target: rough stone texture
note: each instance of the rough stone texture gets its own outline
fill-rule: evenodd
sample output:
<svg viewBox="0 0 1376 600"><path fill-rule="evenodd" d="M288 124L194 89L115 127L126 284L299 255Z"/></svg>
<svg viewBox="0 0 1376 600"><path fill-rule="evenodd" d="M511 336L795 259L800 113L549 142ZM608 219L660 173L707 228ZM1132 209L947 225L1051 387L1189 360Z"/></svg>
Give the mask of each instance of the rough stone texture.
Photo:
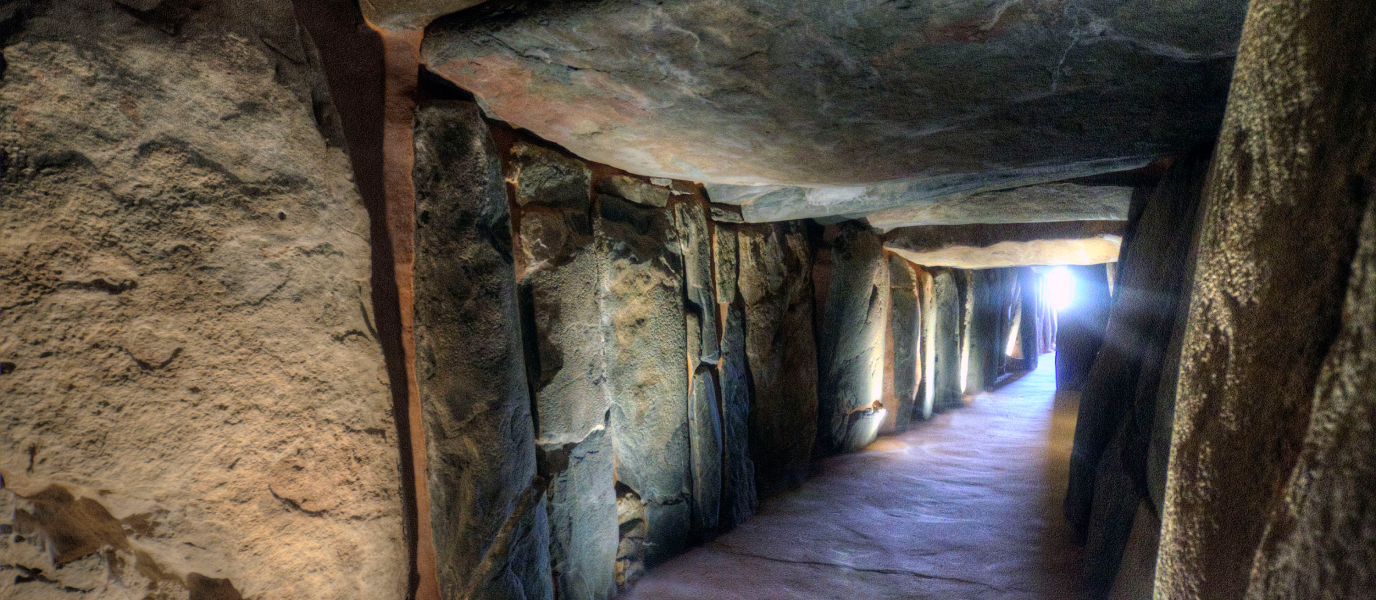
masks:
<svg viewBox="0 0 1376 600"><path fill-rule="evenodd" d="M586 211L590 207L591 175L589 169L583 161L548 148L522 141L514 144L507 168L507 177L513 183L514 199L518 205L523 206L530 204Z"/></svg>
<svg viewBox="0 0 1376 600"><path fill-rule="evenodd" d="M1072 221L1068 222L986 225L926 226L897 229L883 235L884 247L915 263L927 266L983 269L1016 266L1059 264L1066 265L1091 265L1115 261L1119 253L1124 223L1119 221Z"/></svg>
<svg viewBox="0 0 1376 600"><path fill-rule="evenodd" d="M600 253L607 262L600 272L607 342L607 384L612 397L609 426L613 442L617 480L642 502L645 523L644 566L651 567L683 551L690 539L692 514L692 472L689 439L689 393L682 260L670 210L647 208L610 196L601 196L596 224Z"/></svg>
<svg viewBox="0 0 1376 600"><path fill-rule="evenodd" d="M726 312L721 362L719 366L724 445L723 464L724 477L721 505L720 529L724 531L738 525L753 515L757 505L754 464L751 459L749 446L751 402L743 307L738 303L727 307ZM730 232L729 237L735 238L735 234Z"/></svg>
<svg viewBox="0 0 1376 600"><path fill-rule="evenodd" d="M583 157L640 174L722 184L853 185L916 178L913 187L966 191L1038 176L1065 179L1120 163L1178 150L1216 132L1246 2L1239 0L1033 2L798 3L757 0L742 2L672 0L658 4L621 0L590 5L499 0L429 27L422 51L428 67L474 93L493 115L561 145Z"/></svg>
<svg viewBox="0 0 1376 600"><path fill-rule="evenodd" d="M887 411L882 402L882 373L890 294L888 262L883 253L878 236L871 230L854 227L841 227L831 243L832 272L817 341L819 364L819 444L833 451L856 451L873 441Z"/></svg>
<svg viewBox="0 0 1376 600"><path fill-rule="evenodd" d="M453 101L419 107L415 116L416 261L415 272L416 373L425 424L428 461L427 478L441 590L447 597L498 598L552 598L549 553L549 528L542 481L536 480L535 439L521 338L507 199L500 160L476 104Z"/></svg>
<svg viewBox="0 0 1376 600"><path fill-rule="evenodd" d="M565 599L606 599L615 593L614 571L618 540L611 440L605 430L610 400L603 375L605 363L599 280L600 256L595 245L591 221L585 210L539 210L529 207L550 205L535 193L542 189L567 197L562 186L521 187L531 205L517 215L517 267L528 372L534 403L538 474L549 482L548 503L551 536L550 558L556 596ZM528 167L537 155L522 149L533 147L519 142L513 147L518 159L508 162L507 169ZM589 193L585 180L582 195Z"/></svg>
<svg viewBox="0 0 1376 600"><path fill-rule="evenodd" d="M917 225L1042 222L1095 219L1122 220L1127 209L1121 188L1084 186L1070 183L1047 183L1071 178L1130 170L1150 164L1144 157L1093 161L1066 168L1057 167L1024 169L1013 172L994 172L926 177L855 186L802 187L787 185L735 185L707 183L705 188L715 202L737 205L747 223L806 218L850 219L876 217L871 224L882 229Z"/></svg>
<svg viewBox="0 0 1376 600"><path fill-rule="evenodd" d="M1254 572L1252 597L1333 597L1370 592L1372 581L1370 470L1370 369L1367 272L1361 272L1354 301L1365 304L1344 323L1342 307L1363 214L1370 207L1376 156L1376 122L1370 92L1376 88L1376 5L1358 0L1255 0L1251 5L1222 131L1205 192L1194 290L1184 342L1156 590L1161 597L1242 597Z"/></svg>
<svg viewBox="0 0 1376 600"><path fill-rule="evenodd" d="M922 360L918 386L917 398L914 404L914 418L925 420L931 418L934 410L936 390L934 383L934 378L936 359L936 332L937 314L935 300L934 278L932 272L917 266L917 285L919 293L919 308L921 347L920 355Z"/></svg>
<svg viewBox="0 0 1376 600"><path fill-rule="evenodd" d="M1132 189L1118 186L1091 186L1068 183L1053 183L980 193L947 195L917 202L906 202L900 206L866 216L865 220L873 227L886 231L897 228L921 225L946 225L1081 221L1126 220Z"/></svg>
<svg viewBox="0 0 1376 600"><path fill-rule="evenodd" d="M969 346L967 362L967 389L971 394L990 388L1002 372L1007 341L1005 336L1011 321L1010 308L1014 302L1011 271L1004 269L969 270L970 280L967 286L971 299L969 313L969 328L966 336Z"/></svg>
<svg viewBox="0 0 1376 600"><path fill-rule="evenodd" d="M666 187L646 183L634 177L623 175L614 175L597 180L596 189L601 194L610 194L629 201L648 206L661 208L667 206L670 190Z"/></svg>
<svg viewBox="0 0 1376 600"><path fill-rule="evenodd" d="M297 27L289 3L209 2L135 11L105 1L57 0L0 7L3 78L0 89L0 408L0 598L108 598L403 599L407 567L396 431L383 360L372 323L367 215L353 184L313 47Z"/></svg>
<svg viewBox="0 0 1376 600"><path fill-rule="evenodd" d="M368 0L358 3L365 17L371 25L392 30L402 30L422 28L438 16L451 14L480 4L486 0Z"/></svg>
<svg viewBox="0 0 1376 600"><path fill-rule="evenodd" d="M800 222L764 225L742 225L738 230L739 252L738 287L744 308L745 346L753 392L751 400L749 450L756 470L757 492L763 498L801 482L806 473L817 432L817 351L813 336L812 249Z"/></svg>
<svg viewBox="0 0 1376 600"><path fill-rule="evenodd" d="M696 536L700 539L712 539L718 530L722 489L723 436L721 419L717 396L717 383L710 369L703 366L694 375L689 402L689 426L693 492L693 523Z"/></svg>
<svg viewBox="0 0 1376 600"><path fill-rule="evenodd" d="M1143 553L1128 544L1138 525L1135 515L1140 504L1150 498L1149 489L1152 478L1164 484L1164 469L1150 477L1148 466L1149 446L1163 437L1168 451L1170 422L1157 416L1161 408L1169 412L1175 401L1175 378L1170 374L1176 369L1191 280L1193 243L1200 199L1211 152L1206 146L1183 156L1166 174L1154 190L1137 195L1119 266L1119 277L1101 347L1083 388L1065 504L1066 516L1081 537L1088 537L1085 567L1088 587L1098 597L1108 596L1122 560L1137 561L1124 552ZM1066 346L1058 340L1058 365ZM1062 321L1062 332L1071 325Z"/></svg>
<svg viewBox="0 0 1376 600"><path fill-rule="evenodd" d="M960 378L961 332L961 294L957 281L957 273L949 269L931 269L933 281L932 324L933 339L932 350L933 360L931 369L933 410L942 410L960 405L962 392Z"/></svg>
<svg viewBox="0 0 1376 600"><path fill-rule="evenodd" d="M919 354L919 320L915 271L911 263L896 255L888 256L890 295L890 317L888 323L887 347L891 350L886 359L886 368L891 371L891 390L885 390L891 394L892 405L886 402L888 410L884 429L899 432L907 430L912 417L917 390Z"/></svg>
<svg viewBox="0 0 1376 600"><path fill-rule="evenodd" d="M1369 177L1366 188L1359 193L1367 203L1357 253L1352 265L1340 330L1324 361L1315 392L1310 419L1297 462L1284 489L1284 500L1271 515L1253 564L1247 598L1353 598L1376 591L1376 462L1376 403L1376 309L1376 188ZM1372 34L1372 19L1368 19L1364 35ZM1376 17L1369 9L1364 17ZM1371 59L1369 40L1366 56ZM1368 153L1373 148L1368 137Z"/></svg>
<svg viewBox="0 0 1376 600"><path fill-rule="evenodd" d="M1010 361L1014 370L1036 370L1040 355L1044 353L1043 343L1044 331L1049 325L1044 318L1048 311L1045 300L1042 275L1031 268L1023 267L1017 272L1019 295L1019 319L1017 353L1018 358L1016 362Z"/></svg>
<svg viewBox="0 0 1376 600"><path fill-rule="evenodd" d="M1057 313L1056 351L1055 358L1057 388L1066 391L1081 391L1103 342L1111 304L1106 268L1102 265L1077 266L1068 267L1068 271L1075 282L1074 294L1071 304Z"/></svg>
<svg viewBox="0 0 1376 600"><path fill-rule="evenodd" d="M715 297L716 284L713 274L714 260L712 256L713 243L706 221L705 208L702 202L689 200L677 203L673 209L683 263L683 280L687 310L691 315L689 337L689 351L695 347L698 352L689 354L702 363L716 364L720 357L720 343L718 337L717 301Z"/></svg>

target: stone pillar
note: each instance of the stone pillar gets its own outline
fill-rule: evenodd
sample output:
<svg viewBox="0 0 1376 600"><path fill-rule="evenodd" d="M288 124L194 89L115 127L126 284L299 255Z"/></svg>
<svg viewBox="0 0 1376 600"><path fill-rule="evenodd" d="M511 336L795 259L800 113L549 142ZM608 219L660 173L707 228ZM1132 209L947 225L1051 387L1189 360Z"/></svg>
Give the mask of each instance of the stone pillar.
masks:
<svg viewBox="0 0 1376 600"><path fill-rule="evenodd" d="M697 539L710 539L717 533L722 487L722 426L720 408L718 404L718 383L712 372L720 359L716 291L712 251L713 243L707 223L705 203L696 197L676 202L673 207L678 240L683 261L686 327L686 355L692 378L690 382L689 433L693 480L693 523Z"/></svg>
<svg viewBox="0 0 1376 600"><path fill-rule="evenodd" d="M943 268L931 268L933 294L931 323L933 356L931 373L933 409L938 411L962 405L962 394L960 382L961 330L961 295L954 270Z"/></svg>
<svg viewBox="0 0 1376 600"><path fill-rule="evenodd" d="M919 330L916 279L916 273L912 264L898 255L890 255L888 259L891 306L886 335L886 399L885 406L888 412L883 429L887 431L901 432L907 429L913 415L917 389L920 334Z"/></svg>
<svg viewBox="0 0 1376 600"><path fill-rule="evenodd" d="M369 217L355 184L314 46L285 2L211 0L175 5L176 24L109 1L57 0L5 4L0 116L3 179L0 190L0 397L0 598L257 598L401 600L406 597L408 562L398 430L372 299Z"/></svg>
<svg viewBox="0 0 1376 600"><path fill-rule="evenodd" d="M880 396L882 392L882 364L889 300L888 268L878 236L871 230L848 226L840 228L831 244L833 269L823 317L819 329L819 442L824 447L841 452L859 450L874 439L885 416Z"/></svg>
<svg viewBox="0 0 1376 600"><path fill-rule="evenodd" d="M416 215L415 314L416 370L427 438L429 495L441 590L448 597L501 597L552 598L549 556L549 531L543 482L536 480L535 442L519 322L507 201L500 161L476 104L444 101L417 109L415 120L415 165Z"/></svg>
<svg viewBox="0 0 1376 600"><path fill-rule="evenodd" d="M1372 173L1376 171L1376 122L1370 94L1376 87L1376 4L1362 0L1254 0L1250 5L1221 133L1204 194L1198 258L1182 357L1155 593L1162 598L1302 598L1362 595L1376 587L1370 532L1376 528L1376 474L1373 470L1372 235Z"/></svg>
<svg viewBox="0 0 1376 600"><path fill-rule="evenodd" d="M751 406L749 373L743 300L737 290L737 274L739 270L738 235L735 226L716 223L714 233L718 314L722 316L721 357L719 364L719 381L723 436L723 486L721 500L720 529L724 531L744 521L754 514L757 504L755 467L750 455L749 430Z"/></svg>
<svg viewBox="0 0 1376 600"><path fill-rule="evenodd" d="M515 203L516 255L530 385L534 398L538 474L549 482L548 501L551 570L557 597L567 599L605 599L615 594L614 570L618 542L611 440L605 428L610 395L601 376L605 366L600 296L598 291L600 258L594 240L590 209L591 175L582 161L530 143L516 142L506 167Z"/></svg>
<svg viewBox="0 0 1376 600"><path fill-rule="evenodd" d="M644 567L649 568L685 550L691 537L693 497L689 415L689 380L681 250L670 210L642 206L605 193L599 197L595 230L604 267L600 268L607 384L611 399L609 424L616 467L616 481L627 490L621 498L633 498L634 512L642 513L646 528L643 547Z"/></svg>
<svg viewBox="0 0 1376 600"><path fill-rule="evenodd" d="M1003 333L1007 327L1005 322L1010 318L1006 307L1011 303L1005 281L1006 269L983 269L970 271L969 292L972 296L970 322L970 348L967 369L967 392L976 393L989 388L997 379L1003 368L1006 345Z"/></svg>
<svg viewBox="0 0 1376 600"><path fill-rule="evenodd" d="M1042 348L1043 308L1045 303L1042 293L1042 276L1030 267L1021 267L1018 272L1020 302L1019 345L1021 356L1019 366L1021 370L1031 371L1037 368Z"/></svg>
<svg viewBox="0 0 1376 600"><path fill-rule="evenodd" d="M936 389L934 383L936 356L936 311L934 279L931 272L921 267L917 267L919 298L919 317L921 344L921 366L918 383L918 397L915 402L914 417L924 420L931 418L935 405Z"/></svg>
<svg viewBox="0 0 1376 600"><path fill-rule="evenodd" d="M758 495L763 498L801 482L806 473L817 432L818 396L817 356L813 336L812 251L801 222L739 225L739 291L744 310L745 346L754 393L750 413L749 449L756 470Z"/></svg>
<svg viewBox="0 0 1376 600"><path fill-rule="evenodd" d="M1055 361L1057 391L1080 391L1103 342L1110 302L1106 267L1102 265L1074 265L1066 268L1075 280L1075 291L1072 303L1057 314L1056 347Z"/></svg>

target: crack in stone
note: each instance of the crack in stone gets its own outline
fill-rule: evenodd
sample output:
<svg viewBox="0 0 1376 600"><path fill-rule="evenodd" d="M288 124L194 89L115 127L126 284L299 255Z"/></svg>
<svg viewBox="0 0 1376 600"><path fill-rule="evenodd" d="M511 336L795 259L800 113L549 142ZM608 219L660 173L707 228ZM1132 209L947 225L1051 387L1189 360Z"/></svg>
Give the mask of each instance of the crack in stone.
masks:
<svg viewBox="0 0 1376 600"><path fill-rule="evenodd" d="M718 543L709 545L712 550L732 555L759 559L773 562L839 568L851 571L892 575L906 575L923 579L932 579L958 582L985 587L1003 593L1026 591L1016 589L999 587L989 583L955 577L942 576L899 569L875 569L861 568L842 564L817 561L793 560L737 551Z"/></svg>

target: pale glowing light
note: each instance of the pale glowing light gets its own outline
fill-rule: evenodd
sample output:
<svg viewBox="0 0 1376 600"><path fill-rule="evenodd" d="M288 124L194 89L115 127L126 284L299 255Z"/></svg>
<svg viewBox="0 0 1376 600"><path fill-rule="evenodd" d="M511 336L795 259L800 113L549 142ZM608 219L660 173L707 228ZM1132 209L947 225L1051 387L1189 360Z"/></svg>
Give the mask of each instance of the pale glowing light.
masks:
<svg viewBox="0 0 1376 600"><path fill-rule="evenodd" d="M1045 276L1047 299L1053 309L1058 312L1065 310L1073 304L1076 288L1076 280L1066 267L1060 266L1050 270Z"/></svg>

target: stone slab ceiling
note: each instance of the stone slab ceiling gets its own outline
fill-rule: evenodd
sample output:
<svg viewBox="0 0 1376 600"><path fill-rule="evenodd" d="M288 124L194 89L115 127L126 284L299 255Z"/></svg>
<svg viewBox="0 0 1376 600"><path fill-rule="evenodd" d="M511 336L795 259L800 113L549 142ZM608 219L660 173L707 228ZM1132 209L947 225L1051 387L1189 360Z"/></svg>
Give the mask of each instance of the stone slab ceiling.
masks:
<svg viewBox="0 0 1376 600"><path fill-rule="evenodd" d="M495 0L433 22L427 30L422 51L427 66L475 95L487 114L533 132L582 156L638 174L701 181L715 201L743 204L747 221L864 214L944 195L1004 189L1142 166L1152 157L1178 152L1217 133L1247 1L1243 0L932 0L803 2L796 0L608 0L596 3ZM770 198L785 205L749 208Z"/></svg>

